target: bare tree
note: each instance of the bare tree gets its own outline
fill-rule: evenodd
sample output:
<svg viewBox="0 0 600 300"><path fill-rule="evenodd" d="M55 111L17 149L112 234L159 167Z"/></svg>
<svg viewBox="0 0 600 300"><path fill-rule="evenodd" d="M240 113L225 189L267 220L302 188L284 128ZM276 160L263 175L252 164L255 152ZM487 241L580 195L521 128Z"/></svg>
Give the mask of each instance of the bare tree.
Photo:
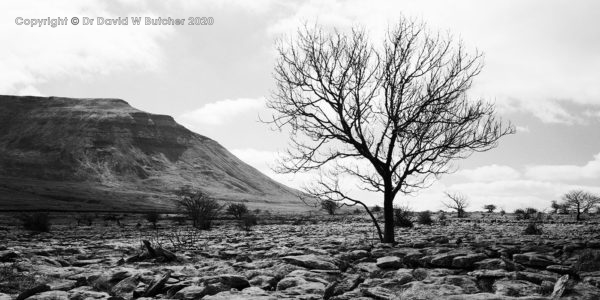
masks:
<svg viewBox="0 0 600 300"><path fill-rule="evenodd" d="M492 213L497 207L495 205L491 204L487 204L486 206L485 204L483 208L487 210L489 212L487 213Z"/></svg>
<svg viewBox="0 0 600 300"><path fill-rule="evenodd" d="M552 200L551 204L551 208L552 208L554 214L557 214L560 208L561 210L561 204L559 204L556 200Z"/></svg>
<svg viewBox="0 0 600 300"><path fill-rule="evenodd" d="M383 235L376 219L372 218L382 242L394 242L394 218L393 203L398 193L408 194L428 186L440 175L453 171L449 163L455 159L465 158L475 151L484 151L494 148L501 137L514 132L513 126L504 126L496 117L493 105L477 99L468 99L466 93L481 69L480 54L468 55L461 43L453 43L451 37L430 33L423 24L401 18L396 26L389 29L383 43L377 47L373 45L363 30L355 28L349 32L327 31L317 26L301 28L295 37L278 42L278 58L274 73L276 88L266 105L275 112L269 122L279 129L291 128L291 143L286 156L275 171L282 173L291 173L317 171L321 175L315 183L305 188L306 192L318 199L335 201L362 206L372 215L365 204L340 188L340 181L350 177L360 180L360 189L383 193L385 231Z"/></svg>
<svg viewBox="0 0 600 300"><path fill-rule="evenodd" d="M329 200L324 200L326 201L321 201L321 208L326 211L329 215L335 215L335 213L339 207L337 202Z"/></svg>
<svg viewBox="0 0 600 300"><path fill-rule="evenodd" d="M578 222L581 218L581 212L587 213L594 207L600 203L600 197L597 196L585 191L581 190L574 190L567 193L563 196L563 199L565 206L569 207L576 212L576 219Z"/></svg>
<svg viewBox="0 0 600 300"><path fill-rule="evenodd" d="M587 198L582 207L582 212L585 213L590 213L594 207L597 207L600 203L600 196L590 193L589 192Z"/></svg>
<svg viewBox="0 0 600 300"><path fill-rule="evenodd" d="M243 203L232 203L227 206L226 210L228 214L232 215L235 219L240 220L241 220L243 216L249 212L249 210L247 206Z"/></svg>
<svg viewBox="0 0 600 300"><path fill-rule="evenodd" d="M205 193L199 190L195 191L188 188L183 188L176 193L181 197L178 201L178 205L183 208L188 216L192 219L193 225L196 228L207 230L211 228L213 220L217 217L222 207L217 201Z"/></svg>
<svg viewBox="0 0 600 300"><path fill-rule="evenodd" d="M465 210L468 206L469 204L467 200L466 196L463 195L458 193L451 194L449 193L445 193L449 200L448 202L443 202L444 205L448 208L453 209L457 211L457 218L461 218L465 216Z"/></svg>

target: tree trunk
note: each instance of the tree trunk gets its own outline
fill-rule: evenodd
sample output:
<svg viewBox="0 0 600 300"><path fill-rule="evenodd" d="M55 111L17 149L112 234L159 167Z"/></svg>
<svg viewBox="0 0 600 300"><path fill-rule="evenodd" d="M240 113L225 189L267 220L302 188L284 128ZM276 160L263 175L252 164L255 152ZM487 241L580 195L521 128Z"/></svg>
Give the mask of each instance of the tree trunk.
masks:
<svg viewBox="0 0 600 300"><path fill-rule="evenodd" d="M386 191L384 194L384 236L383 243L395 243L394 229L394 215L393 202L394 198L393 198L392 194Z"/></svg>

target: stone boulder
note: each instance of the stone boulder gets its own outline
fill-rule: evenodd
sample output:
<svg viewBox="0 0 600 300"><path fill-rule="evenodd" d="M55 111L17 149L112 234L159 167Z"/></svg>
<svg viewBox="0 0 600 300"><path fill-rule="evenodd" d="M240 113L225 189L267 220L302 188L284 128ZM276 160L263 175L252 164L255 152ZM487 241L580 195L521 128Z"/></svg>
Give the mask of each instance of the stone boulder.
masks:
<svg viewBox="0 0 600 300"><path fill-rule="evenodd" d="M488 257L484 254L478 253L473 253L475 254L471 254L464 256L459 256L452 259L452 267L458 268L469 269L473 269L475 265L474 264L487 258Z"/></svg>
<svg viewBox="0 0 600 300"><path fill-rule="evenodd" d="M224 289L228 290L233 288L234 289L241 290L251 286L246 277L240 275L232 274L222 274L222 275L203 277L198 280L199 284L220 286Z"/></svg>
<svg viewBox="0 0 600 300"><path fill-rule="evenodd" d="M513 260L517 263L527 266L537 268L545 268L550 265L560 264L554 257L533 252L528 253L520 254L513 254Z"/></svg>
<svg viewBox="0 0 600 300"><path fill-rule="evenodd" d="M52 291L48 291L34 295L26 299L33 300L67 300L69 299L69 295L66 291L54 290Z"/></svg>
<svg viewBox="0 0 600 300"><path fill-rule="evenodd" d="M338 268L331 258L323 256L318 256L311 254L306 255L292 256L287 256L281 259L288 263L310 269L334 270L338 270Z"/></svg>
<svg viewBox="0 0 600 300"><path fill-rule="evenodd" d="M398 299L419 299L428 300L441 299L446 296L459 294L463 294L466 292L461 287L454 285L449 284L425 283L418 281L414 281L404 285L403 288L405 288L400 294Z"/></svg>
<svg viewBox="0 0 600 300"><path fill-rule="evenodd" d="M245 288L243 291L226 291L218 293L214 295L205 296L202 300L275 300L280 298L278 296L272 295L261 289L256 287Z"/></svg>
<svg viewBox="0 0 600 300"><path fill-rule="evenodd" d="M200 299L205 296L211 294L215 294L217 291L210 286L203 286L191 285L193 286L188 286L178 291L173 297L174 299L189 300Z"/></svg>
<svg viewBox="0 0 600 300"><path fill-rule="evenodd" d="M511 296L539 296L538 292L540 288L539 285L526 281L522 280L502 279L495 281L492 287L495 293L500 295Z"/></svg>
<svg viewBox="0 0 600 300"><path fill-rule="evenodd" d="M376 264L379 268L386 269L397 269L401 267L402 265L402 261L399 257L393 256L385 256L377 259L377 263Z"/></svg>

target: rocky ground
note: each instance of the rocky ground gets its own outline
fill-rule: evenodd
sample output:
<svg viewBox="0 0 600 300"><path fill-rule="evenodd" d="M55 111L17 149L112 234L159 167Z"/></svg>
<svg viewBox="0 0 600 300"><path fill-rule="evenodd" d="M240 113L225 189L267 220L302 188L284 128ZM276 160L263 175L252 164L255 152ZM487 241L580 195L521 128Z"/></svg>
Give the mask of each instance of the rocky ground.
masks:
<svg viewBox="0 0 600 300"><path fill-rule="evenodd" d="M50 233L35 234L19 229L4 216L6 224L0 228L0 300L19 299L130 299L134 298L193 299L531 299L600 299L600 229L598 224L543 224L543 235L523 235L526 223L485 220L452 221L447 225L418 226L410 229L397 229L397 245L376 243L372 224L365 217L347 216L328 218L322 217L254 226L251 231L241 230L230 222L223 222L210 231L196 231L170 220L162 220L155 229L145 222L133 220L121 223L107 222L85 226L70 222L54 225ZM151 250L143 245L142 240L150 241Z"/></svg>

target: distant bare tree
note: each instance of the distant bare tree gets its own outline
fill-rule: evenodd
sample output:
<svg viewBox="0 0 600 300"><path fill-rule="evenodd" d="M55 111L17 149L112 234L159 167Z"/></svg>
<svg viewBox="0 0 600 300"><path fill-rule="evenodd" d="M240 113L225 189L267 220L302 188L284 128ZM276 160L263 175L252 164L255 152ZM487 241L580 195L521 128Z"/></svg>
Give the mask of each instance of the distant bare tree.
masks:
<svg viewBox="0 0 600 300"><path fill-rule="evenodd" d="M329 32L317 26L300 28L296 37L278 43L278 58L274 73L276 88L266 105L275 112L269 122L279 129L289 127L291 131L291 145L276 171L283 173L318 171L322 174L314 184L306 187L305 191L316 199L342 202L352 205L360 205L372 216L367 206L340 188L339 181L346 175L361 181L360 189L383 193L384 225L383 235L376 219L371 217L383 242L394 242L394 201L398 193L408 194L428 186L440 175L453 171L448 164L453 160L468 157L471 153L493 149L501 137L514 132L512 125L505 127L495 115L494 106L481 100L468 99L466 95L473 80L481 71L480 53L468 54L461 43L453 43L451 37L429 33L424 24L401 18L397 26L390 28L380 47L375 48L363 30L355 28L349 33L339 31Z"/></svg>
<svg viewBox="0 0 600 300"><path fill-rule="evenodd" d="M155 211L150 212L146 213L145 218L148 222L152 224L154 229L156 229L157 222L159 221L160 217L161 217L159 213Z"/></svg>
<svg viewBox="0 0 600 300"><path fill-rule="evenodd" d="M565 206L569 207L576 212L576 219L578 222L581 218L581 212L587 213L594 207L600 203L600 197L597 196L585 191L581 190L574 190L567 193L563 196L563 199Z"/></svg>
<svg viewBox="0 0 600 300"><path fill-rule="evenodd" d="M188 216L192 219L193 225L196 228L207 230L211 228L213 220L215 219L222 207L217 201L209 196L205 193L199 190L195 191L183 188L177 193L180 197L178 203L186 212Z"/></svg>
<svg viewBox="0 0 600 300"><path fill-rule="evenodd" d="M448 208L453 209L457 211L457 218L461 218L465 216L465 210L468 206L469 204L467 200L466 196L463 195L459 193L449 194L451 193L445 193L446 195L449 199L449 201L442 203Z"/></svg>
<svg viewBox="0 0 600 300"><path fill-rule="evenodd" d="M329 215L335 215L335 213L339 207L337 202L329 200L326 200L321 202L321 208L325 210Z"/></svg>
<svg viewBox="0 0 600 300"><path fill-rule="evenodd" d="M588 193L588 197L584 203L584 205L582 207L582 212L585 213L591 213L593 209L593 208L598 207L598 206L600 203L600 196L590 193Z"/></svg>
<svg viewBox="0 0 600 300"><path fill-rule="evenodd" d="M492 213L497 207L496 206L492 204L487 204L489 205L484 205L484 207L482 207L488 211L488 213Z"/></svg>
<svg viewBox="0 0 600 300"><path fill-rule="evenodd" d="M228 205L226 210L228 214L232 215L235 219L241 220L243 216L249 212L249 210L247 206L243 203L233 203Z"/></svg>
<svg viewBox="0 0 600 300"><path fill-rule="evenodd" d="M557 214L560 208L561 208L561 204L559 204L556 200L552 200L551 204L551 208L552 208L554 214Z"/></svg>

